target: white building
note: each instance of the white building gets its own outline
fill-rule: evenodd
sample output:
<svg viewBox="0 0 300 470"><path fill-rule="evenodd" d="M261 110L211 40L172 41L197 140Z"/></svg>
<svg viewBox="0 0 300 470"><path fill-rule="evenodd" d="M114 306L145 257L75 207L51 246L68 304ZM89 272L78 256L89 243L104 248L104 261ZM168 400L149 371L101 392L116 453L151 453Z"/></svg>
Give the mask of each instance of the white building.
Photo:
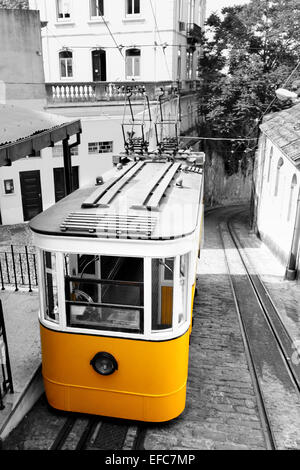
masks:
<svg viewBox="0 0 300 470"><path fill-rule="evenodd" d="M0 102L10 103L13 98L16 105L29 106L38 89L43 97L36 109L41 109L46 103L45 89L40 90L44 79L41 63L43 58L47 96L47 111L74 119L81 119L82 127L81 144L72 150L73 185L75 189L93 183L95 179L111 167L113 154L124 150L121 124L123 120L124 100L124 84L145 85L151 100L155 97L156 90L162 85L169 85L178 79L182 80L183 88L192 89L196 72L200 29L198 23L203 25L205 14L205 0L83 0L29 0L30 8L40 10L42 33L42 53L40 48L39 20L35 26L36 37L32 47L28 49L26 36L32 37L30 27L20 35L21 24L13 28L8 23L2 31L3 36L9 30L12 38L3 44L12 44L14 56L6 46L0 49L0 62L6 65L0 74ZM43 150L35 155L20 160L9 167L2 167L0 173L0 208L3 224L15 224L31 219L24 205L29 189L24 183L24 178L28 182L34 174L36 188L40 188L40 204L36 211L45 210L65 195L64 166L62 143ZM182 129L186 130L195 126L196 112L192 94L185 97L182 106ZM1 90L8 90L8 83L18 82L17 90L22 90L23 101L12 91L4 95ZM143 111L143 103L137 98L133 110L135 115ZM36 78L29 65L39 62L39 74ZM22 15L32 16L35 12L22 9ZM15 65L22 62L23 66L19 71ZM25 53L28 66L23 64ZM19 11L15 10L14 17L19 16Z"/></svg>
<svg viewBox="0 0 300 470"><path fill-rule="evenodd" d="M206 0L49 0L29 0L30 8L40 10L41 18L45 25L42 32L46 82L93 82L102 81L112 82L128 80L148 81L171 81L196 78L197 61L200 51L199 41L200 29L204 25Z"/></svg>
<svg viewBox="0 0 300 470"><path fill-rule="evenodd" d="M281 260L286 268L287 277L293 279L299 270L300 232L300 126L300 103L286 110L268 116L261 126L262 135L260 149L257 156L255 183L256 228L261 238Z"/></svg>

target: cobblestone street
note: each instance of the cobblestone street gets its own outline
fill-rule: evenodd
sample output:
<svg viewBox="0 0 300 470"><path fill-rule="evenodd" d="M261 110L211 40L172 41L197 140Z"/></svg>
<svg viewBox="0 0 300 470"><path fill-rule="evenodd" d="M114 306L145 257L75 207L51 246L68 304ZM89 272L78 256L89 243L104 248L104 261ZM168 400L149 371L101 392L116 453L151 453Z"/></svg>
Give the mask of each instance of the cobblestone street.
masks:
<svg viewBox="0 0 300 470"><path fill-rule="evenodd" d="M235 225L249 252L251 248L245 214L237 215L239 211L235 206L207 213L205 220L205 240L197 275L197 294L195 298L193 314L194 321L190 344L189 369L186 408L178 418L163 424L146 424L142 448L149 451L196 450L261 450L270 448L270 444L266 431L266 423L262 417L261 405L257 392L257 384L253 378L253 370L249 360L249 351L245 346L245 334L237 309L237 298L232 289L232 279L228 272L228 247L225 253L219 225L233 216ZM32 410L18 427L4 443L4 449L41 449L48 448L65 419L67 415L57 413L47 406L45 396ZM297 426L299 415L295 397L295 404L291 403L290 411L292 419L285 418L285 401L288 397L285 382L276 399L275 391L277 383L275 379L269 383L273 392L273 421L275 415L275 434L280 430L288 438L279 440L279 448L297 448L299 444ZM277 290L281 282L280 267L265 252L265 272L271 269L277 280ZM123 450L130 450L139 431L136 423L127 422L129 428ZM107 426L124 427L123 420L113 420ZM100 417L100 429L105 428L107 422ZM254 250L255 258L259 258L259 251ZM114 449L108 441L105 448ZM298 303L295 299L290 314ZM90 418L83 417L84 423ZM293 420L295 428L290 427ZM257 250L266 248L257 246ZM82 428L80 418L78 426ZM282 417L277 422L277 415ZM39 420L43 413L43 421ZM293 405L296 410L293 415Z"/></svg>
<svg viewBox="0 0 300 470"><path fill-rule="evenodd" d="M148 431L145 445L146 449L169 449L265 449L265 444L257 408L256 400L246 359L242 337L228 275L226 269L225 260L217 225L218 221L213 215L206 217L205 234L205 242L198 271L198 295L195 299L194 308L194 325L191 339L187 401L186 411L176 421L164 426L156 426ZM226 219L226 209L222 213Z"/></svg>

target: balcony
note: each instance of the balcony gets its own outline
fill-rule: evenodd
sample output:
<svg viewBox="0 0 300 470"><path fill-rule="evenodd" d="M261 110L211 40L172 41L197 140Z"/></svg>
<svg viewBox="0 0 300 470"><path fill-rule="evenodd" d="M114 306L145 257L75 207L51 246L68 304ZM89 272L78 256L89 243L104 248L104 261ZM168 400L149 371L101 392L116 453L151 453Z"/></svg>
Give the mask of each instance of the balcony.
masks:
<svg viewBox="0 0 300 470"><path fill-rule="evenodd" d="M187 40L188 44L193 45L197 43L200 43L202 35L202 30L200 26L199 26L195 23L188 23L187 26Z"/></svg>
<svg viewBox="0 0 300 470"><path fill-rule="evenodd" d="M83 105L103 104L111 102L124 102L129 90L131 93L131 101L142 102L145 92L150 101L156 101L163 88L166 95L172 94L178 87L178 83L169 81L153 82L137 82L127 81L125 82L74 82L70 83L58 82L46 83L46 88L48 105L53 107L60 106L71 106L80 103ZM197 80L185 80L180 85L180 91L182 95L197 90Z"/></svg>

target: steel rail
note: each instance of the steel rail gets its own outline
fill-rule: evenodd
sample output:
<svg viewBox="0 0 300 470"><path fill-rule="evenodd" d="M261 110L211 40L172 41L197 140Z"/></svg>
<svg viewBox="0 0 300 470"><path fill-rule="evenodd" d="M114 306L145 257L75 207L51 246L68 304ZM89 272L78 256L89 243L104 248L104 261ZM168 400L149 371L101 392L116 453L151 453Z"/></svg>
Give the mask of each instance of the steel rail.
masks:
<svg viewBox="0 0 300 470"><path fill-rule="evenodd" d="M119 423L119 420L93 415L91 415L82 432L75 438L78 443L74 442L74 450L85 450L89 448L96 450L123 450L128 432L132 428L133 424L125 420ZM65 445L76 425L76 423L82 416L81 414L80 417L74 416L67 417L64 423L60 429L49 450L63 450ZM127 446L125 450L144 450L143 446L146 434L146 428L144 424L134 426L134 435L131 440L129 448Z"/></svg>
<svg viewBox="0 0 300 470"><path fill-rule="evenodd" d="M221 242L224 252L225 261L230 285L234 301L241 333L245 351L245 353L254 390L261 424L267 450L275 450L276 448L275 438L272 431L271 422L266 408L263 394L256 371L254 358L252 354L246 329L244 323L232 280L226 250L225 243L220 225L218 224Z"/></svg>
<svg viewBox="0 0 300 470"><path fill-rule="evenodd" d="M260 277L257 273L253 274L250 271L245 260L247 257L249 265L251 263L244 251L244 248L233 227L230 219L227 223L228 229L232 239L237 249L252 286L256 294L266 319L272 331L283 356L287 368L292 378L296 388L300 393L300 364L295 364L291 361L291 357L294 351L293 344L293 340L286 328L277 309L268 292L268 291Z"/></svg>

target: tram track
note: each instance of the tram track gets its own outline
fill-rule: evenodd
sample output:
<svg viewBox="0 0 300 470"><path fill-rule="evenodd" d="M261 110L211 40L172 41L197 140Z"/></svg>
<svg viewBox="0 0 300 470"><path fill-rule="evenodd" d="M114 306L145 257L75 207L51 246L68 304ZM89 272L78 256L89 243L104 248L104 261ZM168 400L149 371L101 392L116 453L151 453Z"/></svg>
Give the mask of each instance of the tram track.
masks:
<svg viewBox="0 0 300 470"><path fill-rule="evenodd" d="M244 247L238 237L231 221L229 221L227 225L232 238L233 239L245 267L254 290L259 299L266 318L280 347L287 366L294 380L296 386L300 394L300 363L297 363L291 359L295 350L293 346L294 341L287 330L274 303L267 290L260 276L251 272L253 268L245 253Z"/></svg>
<svg viewBox="0 0 300 470"><path fill-rule="evenodd" d="M113 419L107 419L93 415L88 418L85 414L83 417L71 416L66 419L48 450L113 450L118 451L127 450L144 450L143 446L146 430L144 425L137 425L120 422Z"/></svg>
<svg viewBox="0 0 300 470"><path fill-rule="evenodd" d="M244 343L248 364L257 401L257 406L267 449L292 449L299 446L300 438L299 432L300 392L300 366L291 360L293 349L293 341L286 329L275 306L258 274L254 272L253 268L233 227L231 217L227 220L219 223L220 236L225 255L225 259ZM287 403L283 400L288 396Z"/></svg>

